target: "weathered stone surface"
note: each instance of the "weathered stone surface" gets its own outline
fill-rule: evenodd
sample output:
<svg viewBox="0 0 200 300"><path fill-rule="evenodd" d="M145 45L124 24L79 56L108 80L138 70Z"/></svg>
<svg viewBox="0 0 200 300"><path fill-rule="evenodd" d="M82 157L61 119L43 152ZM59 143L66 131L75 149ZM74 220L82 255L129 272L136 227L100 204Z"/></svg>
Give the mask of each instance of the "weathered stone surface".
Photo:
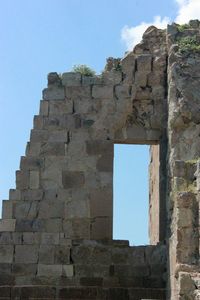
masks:
<svg viewBox="0 0 200 300"><path fill-rule="evenodd" d="M38 261L38 246L36 245L16 245L15 248L15 262L18 263L27 263L25 264L32 263L37 263Z"/></svg>

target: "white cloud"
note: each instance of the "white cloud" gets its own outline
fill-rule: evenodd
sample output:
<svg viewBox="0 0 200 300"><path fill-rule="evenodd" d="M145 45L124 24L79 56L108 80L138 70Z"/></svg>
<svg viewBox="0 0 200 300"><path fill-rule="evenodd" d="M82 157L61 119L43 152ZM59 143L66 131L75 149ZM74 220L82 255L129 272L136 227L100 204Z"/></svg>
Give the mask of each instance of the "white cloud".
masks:
<svg viewBox="0 0 200 300"><path fill-rule="evenodd" d="M200 17L200 0L176 0L179 6L179 8L175 22L182 24L187 23L189 20L194 19L199 19Z"/></svg>
<svg viewBox="0 0 200 300"><path fill-rule="evenodd" d="M126 26L122 29L121 33L121 37L123 41L124 41L126 45L128 50L132 50L133 46L140 42L143 34L146 29L150 26L153 25L159 28L166 28L166 27L170 20L168 19L170 18L164 17L163 19L159 16L155 16L153 22L151 23L142 22L140 25L134 27L130 27Z"/></svg>
<svg viewBox="0 0 200 300"><path fill-rule="evenodd" d="M132 49L135 45L141 41L144 32L149 26L153 25L159 28L166 28L168 23L172 22L171 21L168 17L161 18L160 16L155 16L152 23L143 22L137 26L131 27L126 26L122 29L121 33L121 37L122 41L124 41L127 48L127 50L132 50ZM178 8L177 15L174 21L177 23L182 24L186 23L190 20L192 19L196 19L200 18L200 0L173 0L178 4Z"/></svg>

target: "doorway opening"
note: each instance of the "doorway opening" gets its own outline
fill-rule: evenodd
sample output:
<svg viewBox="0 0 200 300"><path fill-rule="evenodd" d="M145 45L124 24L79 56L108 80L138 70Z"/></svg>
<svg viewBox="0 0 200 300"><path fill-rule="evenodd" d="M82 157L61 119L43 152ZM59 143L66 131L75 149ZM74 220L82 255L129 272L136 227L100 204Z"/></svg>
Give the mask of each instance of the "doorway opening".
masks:
<svg viewBox="0 0 200 300"><path fill-rule="evenodd" d="M156 244L159 239L159 145L153 145L114 144L114 163L113 186L114 205L113 230L113 238L116 239L129 240L130 245L136 245Z"/></svg>

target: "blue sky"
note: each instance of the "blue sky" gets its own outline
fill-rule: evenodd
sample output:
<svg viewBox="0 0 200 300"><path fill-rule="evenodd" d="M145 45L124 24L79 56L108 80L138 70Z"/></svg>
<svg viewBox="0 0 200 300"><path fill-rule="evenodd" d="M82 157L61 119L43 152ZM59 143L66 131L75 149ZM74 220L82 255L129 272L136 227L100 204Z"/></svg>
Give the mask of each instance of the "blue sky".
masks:
<svg viewBox="0 0 200 300"><path fill-rule="evenodd" d="M15 188L15 170L19 169L20 156L24 155L26 142L28 141L33 118L38 112L42 89L46 87L46 76L50 71L64 72L69 71L74 64L87 64L98 72L103 70L107 56L122 57L125 51L141 38L141 32L149 25L153 23L162 27L168 22L175 20L183 23L192 17L197 18L200 12L200 0L170 0L166 1L150 0L100 0L17 0L2 0L0 4L0 91L0 135L1 139L0 156L0 199L7 199L9 188ZM115 225L115 236L119 238L130 238L134 244L141 243L147 243L146 230L138 231L139 239L134 238L132 231L127 229L126 220L120 221L123 226ZM140 201L144 211L144 221L147 225L146 209L147 205L143 201L148 201L148 190L144 186L145 179L141 184L140 189L146 190L146 195L134 195L135 201ZM137 152L127 150L123 165L137 157ZM141 171L145 172L148 158L146 149L141 155L144 165L140 164ZM132 215L128 215L130 210L126 210L124 214L127 220L133 219ZM122 197L129 199L128 206L133 198L132 192L131 195ZM120 210L122 203L118 204ZM118 182L122 181L119 177Z"/></svg>

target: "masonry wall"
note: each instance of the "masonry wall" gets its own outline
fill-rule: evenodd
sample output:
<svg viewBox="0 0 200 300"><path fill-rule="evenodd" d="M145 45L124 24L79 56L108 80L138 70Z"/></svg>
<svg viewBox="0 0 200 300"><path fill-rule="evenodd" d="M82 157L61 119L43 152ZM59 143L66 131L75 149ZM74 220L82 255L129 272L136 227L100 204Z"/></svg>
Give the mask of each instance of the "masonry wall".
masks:
<svg viewBox="0 0 200 300"><path fill-rule="evenodd" d="M184 56L175 45L177 38L195 34L199 39L199 22L192 22L189 29L181 33L176 25L169 27L167 33L152 26L144 33L142 42L121 60L109 58L102 76L89 77L76 73L64 73L60 76L54 72L48 74L48 87L43 90L43 98L40 103L40 112L35 118L25 156L21 157L20 170L16 172L16 189L10 190L9 200L3 202L3 217L0 221L0 291L5 299L27 299L31 298L68 299L165 299L167 290L167 299L194 299L200 294L197 283L199 276L199 201L198 197L199 183L199 116L198 112L199 78L199 54L191 52ZM150 169L150 235L153 246L130 247L127 241L116 241L112 240L113 196L113 143L148 144L152 145L159 144L159 161L157 146L152 146L152 161Z"/></svg>

